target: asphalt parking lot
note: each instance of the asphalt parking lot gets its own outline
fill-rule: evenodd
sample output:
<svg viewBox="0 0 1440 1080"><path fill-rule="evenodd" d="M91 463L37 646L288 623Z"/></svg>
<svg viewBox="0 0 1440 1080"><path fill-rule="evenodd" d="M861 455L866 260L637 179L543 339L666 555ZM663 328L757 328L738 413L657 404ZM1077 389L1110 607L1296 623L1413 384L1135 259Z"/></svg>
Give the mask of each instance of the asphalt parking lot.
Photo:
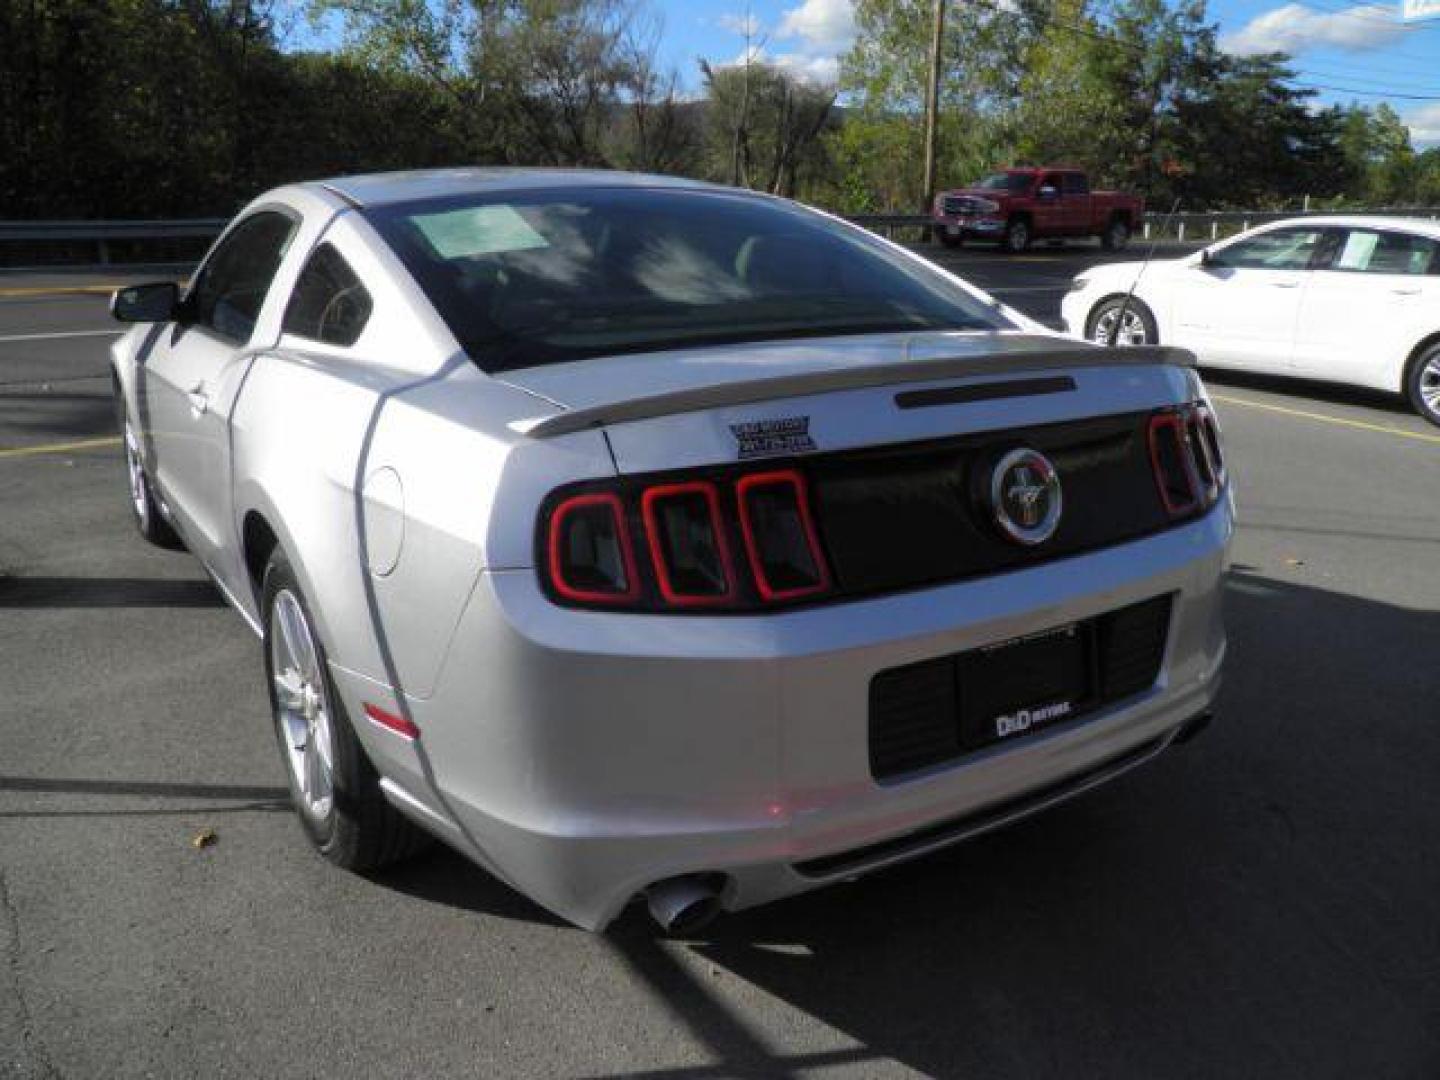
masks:
<svg viewBox="0 0 1440 1080"><path fill-rule="evenodd" d="M0 1077L636 1076L699 1079L739 1076L1271 1077L1440 1076L1440 433L1383 395L1228 376L1209 379L1225 432L1241 516L1227 596L1231 652L1215 725L1202 737L1112 785L1016 826L883 875L722 919L693 940L663 941L637 916L598 936L569 928L443 848L370 879L339 873L310 853L290 812L265 702L258 645L188 556L148 548L130 526L105 364L111 325L90 276L0 276ZM968 249L938 257L1014 306L1052 322L1068 279L1100 254L1080 247L1013 258Z"/></svg>

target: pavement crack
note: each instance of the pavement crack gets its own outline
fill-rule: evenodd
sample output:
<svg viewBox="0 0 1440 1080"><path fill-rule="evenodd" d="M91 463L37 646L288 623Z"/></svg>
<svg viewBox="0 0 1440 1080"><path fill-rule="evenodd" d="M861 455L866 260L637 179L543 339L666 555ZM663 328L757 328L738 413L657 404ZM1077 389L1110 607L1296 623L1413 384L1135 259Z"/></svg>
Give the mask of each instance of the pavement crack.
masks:
<svg viewBox="0 0 1440 1080"><path fill-rule="evenodd" d="M59 1079L62 1075L49 1057L48 1050L35 1028L28 1000L25 995L21 969L21 937L18 913L12 899L4 872L0 870L0 915L8 926L5 966L12 984L20 1022L22 1043L28 1049L40 1077Z"/></svg>

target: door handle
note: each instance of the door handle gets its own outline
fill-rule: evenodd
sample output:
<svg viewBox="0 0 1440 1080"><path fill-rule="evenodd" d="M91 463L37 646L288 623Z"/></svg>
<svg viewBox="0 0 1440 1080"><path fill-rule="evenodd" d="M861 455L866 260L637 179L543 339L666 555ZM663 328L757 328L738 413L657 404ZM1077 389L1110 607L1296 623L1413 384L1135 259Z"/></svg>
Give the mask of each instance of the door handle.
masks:
<svg viewBox="0 0 1440 1080"><path fill-rule="evenodd" d="M191 389L187 394L191 410L198 415L207 413L209 404L209 398L204 388L204 384L200 383Z"/></svg>
<svg viewBox="0 0 1440 1080"><path fill-rule="evenodd" d="M1390 290L1392 294L1396 295L1405 296L1417 295L1421 290L1417 287L1395 287Z"/></svg>
<svg viewBox="0 0 1440 1080"><path fill-rule="evenodd" d="M1291 289L1299 287L1299 282L1291 281L1278 281L1269 283L1276 288Z"/></svg>

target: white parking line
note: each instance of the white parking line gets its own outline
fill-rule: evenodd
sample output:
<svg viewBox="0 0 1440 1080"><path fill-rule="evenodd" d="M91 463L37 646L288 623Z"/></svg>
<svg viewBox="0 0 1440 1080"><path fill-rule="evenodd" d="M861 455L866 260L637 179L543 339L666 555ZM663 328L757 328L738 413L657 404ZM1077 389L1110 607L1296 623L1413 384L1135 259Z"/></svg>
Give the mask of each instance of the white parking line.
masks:
<svg viewBox="0 0 1440 1080"><path fill-rule="evenodd" d="M74 338L102 336L117 336L124 333L124 329L107 329L105 330L96 330L53 332L21 334L13 335L0 335L0 344L6 343Z"/></svg>

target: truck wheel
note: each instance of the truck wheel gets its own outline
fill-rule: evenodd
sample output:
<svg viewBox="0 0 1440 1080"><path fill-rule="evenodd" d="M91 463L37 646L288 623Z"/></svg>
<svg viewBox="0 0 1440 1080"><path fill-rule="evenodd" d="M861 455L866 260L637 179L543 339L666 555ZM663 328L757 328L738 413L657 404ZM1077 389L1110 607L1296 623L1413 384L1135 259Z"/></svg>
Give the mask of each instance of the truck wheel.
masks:
<svg viewBox="0 0 1440 1080"><path fill-rule="evenodd" d="M1005 250L1013 254L1023 253L1029 247L1031 239L1031 229L1028 221L1023 218L1014 218L1009 221L1006 227L1002 243Z"/></svg>
<svg viewBox="0 0 1440 1080"><path fill-rule="evenodd" d="M285 766L293 803L308 838L326 860L346 870L372 870L410 855L424 846L428 838L388 803L379 786L379 778L353 730L330 677L327 659L292 567L277 546L263 575L264 661L277 740Z"/></svg>
<svg viewBox="0 0 1440 1080"><path fill-rule="evenodd" d="M1111 220L1101 237L1102 245L1104 249L1112 251L1119 251L1124 249L1128 244L1131 232L1128 222L1118 217Z"/></svg>
<svg viewBox="0 0 1440 1080"><path fill-rule="evenodd" d="M1440 344L1436 344L1418 354L1408 367L1405 389L1412 406L1424 419L1440 427Z"/></svg>
<svg viewBox="0 0 1440 1080"><path fill-rule="evenodd" d="M130 507L137 529L143 538L150 543L169 550L184 550L184 545L177 533L165 518L152 492L150 482L144 467L139 448L139 436L129 418L122 393L117 384L116 389L118 418L122 439L130 498Z"/></svg>
<svg viewBox="0 0 1440 1080"><path fill-rule="evenodd" d="M953 236L943 229L940 229L937 234L942 244L947 248L953 249L962 247L963 243L963 236Z"/></svg>
<svg viewBox="0 0 1440 1080"><path fill-rule="evenodd" d="M1152 311L1142 302L1135 298L1114 297L1096 306L1093 310L1087 323L1086 338L1096 344L1109 345L1113 334L1117 346L1153 345L1158 343L1158 330Z"/></svg>

